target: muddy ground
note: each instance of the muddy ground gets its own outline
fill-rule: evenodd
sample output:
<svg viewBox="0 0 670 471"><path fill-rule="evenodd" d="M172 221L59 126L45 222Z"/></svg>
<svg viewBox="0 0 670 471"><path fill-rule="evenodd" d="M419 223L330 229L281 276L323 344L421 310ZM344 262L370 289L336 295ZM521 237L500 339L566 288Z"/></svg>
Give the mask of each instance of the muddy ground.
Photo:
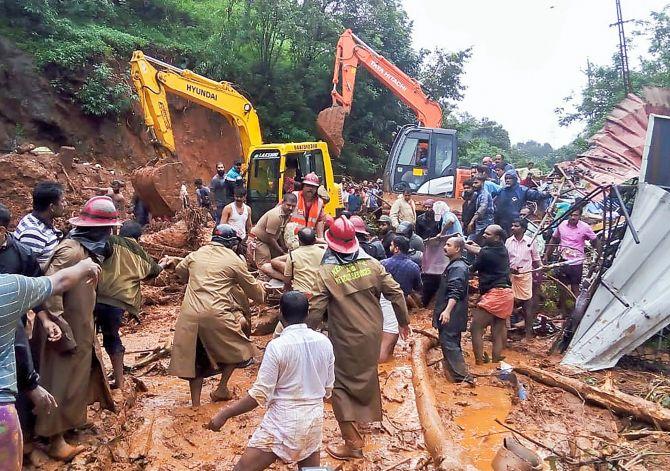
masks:
<svg viewBox="0 0 670 471"><path fill-rule="evenodd" d="M670 469L670 433L656 431L651 427L588 404L564 390L546 386L519 375L529 398L521 402L510 383L497 378L497 364L474 366L467 332L462 340L466 358L477 378L476 388L449 383L444 377L438 348L427 354L439 412L455 453L460 450L464 468L488 470L504 438L513 434L498 421L528 437L520 442L545 459L545 469L626 469L631 470ZM89 426L69 438L89 445L89 449L66 466L47 460L41 443L33 456L40 466L26 465L26 469L184 470L188 469L231 470L262 416L262 409L231 420L219 434L202 428L222 405L208 403L209 391L215 387L216 377L205 381L202 407L196 411L189 407L188 382L167 375L168 354L130 372L124 391L114 391L118 412L101 411L96 404L89 409ZM322 452L322 463L339 470L396 470L435 469L425 446L414 399L409 343L399 342L394 362L379 366L385 420L366 428L365 459L342 464ZM171 273L167 272L143 288L144 306L139 320L128 319L121 333L127 352L125 363L129 368L146 359L147 354L170 346L184 288ZM68 185L67 179L76 178L77 184L107 184L118 175L96 165L76 164L66 176L56 158L14 154L0 158L6 177L0 180L0 200L11 206L16 221L30 203L29 190L37 179L56 178ZM153 221L142 241L156 259L164 254L180 256L201 243L208 233L197 214L182 214L181 222ZM614 367L611 371L575 375L591 385L610 384L625 392L658 401L670 397L670 380L661 374ZM546 354L554 338L546 337L526 341L512 334L505 360L512 365L522 362L571 375L557 367L561 357ZM254 380L272 326L267 324L275 308L257 308L253 321L258 352L256 365L234 372L230 383L236 398L243 396ZM327 403L323 445L339 441L339 432L330 407ZM412 326L431 333L429 309L412 312ZM90 195L81 191L69 191L68 198L73 210ZM577 466L573 463L588 463L601 456L610 457L610 467ZM275 465L273 469L286 470L291 466ZM423 335L417 332L412 335L414 341Z"/></svg>
<svg viewBox="0 0 670 471"><path fill-rule="evenodd" d="M572 462L589 462L595 456L625 457L616 461L620 466L609 469L670 469L670 459L661 453L670 453L670 433L631 434L631 430L652 428L616 416L604 409L586 404L579 398L557 388L550 388L519 375L528 393L528 400L520 401L511 385L496 378L496 365L471 366L477 377L477 386L455 385L445 380L439 360L441 353L435 348L428 356L438 408L448 434L463 451L464 465L470 469L489 470L504 437L512 434L494 419L535 440L537 445L521 437L521 442L545 459L545 469L608 469L594 466L568 466L561 457L569 456ZM90 450L77 457L65 469L230 470L244 449L247 441L262 418L262 408L232 420L218 434L202 427L222 405L203 400L204 405L197 410L190 408L187 382L167 375L166 370L170 359L166 356L133 371L124 391L114 391L120 410L115 414L92 407L90 411L90 427L77 433L76 438L90 445ZM396 349L396 360L379 368L383 399L384 421L367 427L366 459L345 463L334 460L322 451L322 463L338 470L396 470L435 469L426 450L415 404L409 343L402 343ZM144 286L146 304L139 323L131 319L123 329L123 341L127 349L126 366L135 365L151 351L170 345L183 289L166 273L152 286ZM521 361L554 370L560 358L546 355L552 338L537 338L531 341L511 340L506 359L510 364ZM582 375L591 384L602 384L608 376L617 388L642 395L647 394L651 385L663 378L655 374L614 368L610 373ZM242 397L255 379L257 364L235 372L230 382L236 398ZM323 444L340 440L330 405L326 403L326 417ZM429 310L418 310L411 315L414 327L430 331ZM255 336L259 361L270 336ZM203 399L215 387L216 377L205 381ZM64 469L54 462L48 461L39 468L47 470ZM472 363L467 333L464 339L466 361ZM277 464L271 469L284 470L295 468Z"/></svg>

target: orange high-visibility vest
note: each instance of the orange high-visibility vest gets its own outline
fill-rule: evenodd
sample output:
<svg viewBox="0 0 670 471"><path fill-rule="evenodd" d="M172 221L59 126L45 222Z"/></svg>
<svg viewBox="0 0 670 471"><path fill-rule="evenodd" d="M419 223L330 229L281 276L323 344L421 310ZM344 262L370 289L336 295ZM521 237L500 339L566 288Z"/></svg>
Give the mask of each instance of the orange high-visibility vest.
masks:
<svg viewBox="0 0 670 471"><path fill-rule="evenodd" d="M298 200L296 207L291 215L290 222L296 223L303 227L315 228L323 209L323 201L317 196L312 204L308 216L306 213L306 206L302 191L294 192Z"/></svg>

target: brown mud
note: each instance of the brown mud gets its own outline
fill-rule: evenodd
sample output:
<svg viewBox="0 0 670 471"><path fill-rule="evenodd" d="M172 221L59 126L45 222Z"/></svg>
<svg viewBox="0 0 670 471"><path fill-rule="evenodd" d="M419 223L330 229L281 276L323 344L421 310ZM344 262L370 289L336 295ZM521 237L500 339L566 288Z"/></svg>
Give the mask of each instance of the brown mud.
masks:
<svg viewBox="0 0 670 471"><path fill-rule="evenodd" d="M629 441L619 432L633 428L631 423L603 409L585 404L577 397L557 388L550 388L520 376L528 392L527 401L519 401L513 388L496 377L496 365L490 364L471 368L478 375L476 388L449 383L444 377L439 360L441 353L435 348L428 356L437 406L447 434L464 450L465 464L480 470L490 470L492 461L504 437L512 433L496 423L495 419L554 449L552 453L521 438L521 442L547 460L545 469L570 469L576 468L563 465L557 454L587 461L594 454L616 454L628 449L632 460L636 452L661 453L670 451L670 439L667 434L650 435ZM229 470L243 452L249 438L262 418L262 408L230 420L219 434L202 428L223 404L209 404L208 394L216 385L217 378L206 379L203 392L203 405L197 410L190 408L187 382L167 375L168 357L134 370L124 392L126 399L116 415L92 407L90 413L91 427L76 436L91 448L77 457L65 469ZM379 367L384 413L382 422L366 427L365 459L345 463L333 459L322 450L322 464L341 470L394 470L434 469L424 443L415 403L409 345L402 342L396 349L396 359ZM181 287L166 273L152 286L144 286L143 291L147 302L139 324L132 320L121 330L127 351L126 365L131 366L157 347L170 344L181 298ZM551 339L536 339L529 342L513 342L505 360L512 365L523 360L555 369L558 359L545 356ZM266 335L254 338L259 350L256 364L234 373L230 382L235 398L240 398L254 381L263 348L272 337ZM326 404L323 444L338 443L340 434L330 406ZM650 455L627 469L666 469L670 461L667 456ZM612 375L621 383L639 383L641 372L614 371ZM429 324L428 312L424 310L413 314L413 325L427 329ZM39 468L49 470L64 469L50 460ZM472 363L467 334L464 342L466 361ZM296 468L276 463L271 469L286 470ZM125 396L115 391L115 398L120 401ZM597 469L586 466L580 469Z"/></svg>
<svg viewBox="0 0 670 471"><path fill-rule="evenodd" d="M197 410L191 409L187 381L168 376L169 351L184 289L172 272L164 272L155 280L143 286L144 304L139 323L131 318L122 329L122 339L126 348L126 366L131 367L157 351L166 353L145 365L132 369L123 392L115 391L119 413L112 414L92 405L89 411L90 426L68 438L88 444L89 449L64 466L49 460L37 468L27 463L26 469L185 470L230 470L244 450L247 442L262 418L262 408L230 420L218 434L203 427L222 405L209 403L209 392L216 387L217 377L206 379L203 390L203 405ZM497 364L474 365L467 332L463 339L465 357L477 379L476 388L448 382L443 375L438 347L429 351L426 358L437 409L448 440L461 463L460 469L491 470L491 462L511 428L521 433L520 442L545 459L545 470L597 469L592 462L605 456L625 470L669 469L670 434L655 432L650 428L591 405L564 390L545 386L517 374L529 396L521 402L511 384L498 378ZM397 347L395 360L379 367L383 409L383 421L365 426L365 459L340 462L321 451L322 464L337 470L436 470L427 450L415 400L410 344L401 341ZM197 219L192 216L178 223L154 222L145 240L155 248L171 248L185 252L202 241L194 240L192 233L203 234ZM505 354L507 363L513 365L523 362L558 372L560 357L546 355L553 338L538 338L531 340L511 340ZM599 384L608 382L632 394L648 395L650 386L659 385L659 375L616 368L609 372L577 375L582 380ZM255 379L264 348L271 337L269 328L257 329L276 314L275 308L255 307L253 325L262 335L253 337L259 349L255 364L232 375L230 386L235 398L242 397ZM339 431L330 404L326 404L323 446L340 442ZM431 333L429 309L412 312L412 325ZM278 463L270 469L285 470L296 468ZM417 340L423 334L415 332L412 337ZM579 467L573 463L590 463Z"/></svg>

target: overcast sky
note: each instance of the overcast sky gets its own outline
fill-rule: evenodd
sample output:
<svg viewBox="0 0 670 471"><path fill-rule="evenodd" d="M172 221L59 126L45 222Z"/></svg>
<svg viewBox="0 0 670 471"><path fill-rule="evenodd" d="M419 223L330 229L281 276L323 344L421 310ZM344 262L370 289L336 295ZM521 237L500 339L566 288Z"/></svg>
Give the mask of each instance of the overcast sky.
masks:
<svg viewBox="0 0 670 471"><path fill-rule="evenodd" d="M618 49L617 28L608 26L616 21L615 0L403 0L407 13L414 23L413 47L431 49L437 46L452 50L473 47L473 55L466 68L464 82L467 87L464 100L459 104L459 110L468 112L478 117L488 117L500 123L508 130L512 143L533 139L540 142L548 142L555 147L569 143L581 129L579 125L568 128L560 127L553 109L562 105L564 97L580 90L584 84L587 58L594 63L605 64ZM660 11L669 0L621 0L624 19L646 19L651 11ZM638 45L628 52L631 66L638 63L637 58L647 50L638 39ZM625 25L628 38L634 26L629 23Z"/></svg>

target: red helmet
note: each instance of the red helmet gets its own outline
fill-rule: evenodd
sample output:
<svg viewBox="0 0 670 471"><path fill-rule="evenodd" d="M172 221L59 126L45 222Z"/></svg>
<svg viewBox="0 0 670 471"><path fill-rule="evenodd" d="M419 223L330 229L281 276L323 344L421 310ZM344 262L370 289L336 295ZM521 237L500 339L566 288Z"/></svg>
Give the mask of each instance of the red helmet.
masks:
<svg viewBox="0 0 670 471"><path fill-rule="evenodd" d="M79 216L68 219L71 225L83 227L110 226L118 226L122 224L118 221L119 214L111 198L107 196L96 196L89 199L85 204L81 210Z"/></svg>
<svg viewBox="0 0 670 471"><path fill-rule="evenodd" d="M359 244L356 236L356 232L354 226L350 220L345 217L338 217L324 235L330 249L336 252L344 254L354 254L359 248Z"/></svg>
<svg viewBox="0 0 670 471"><path fill-rule="evenodd" d="M316 173L312 172L303 177L302 183L304 185L308 185L317 187L320 186L320 180Z"/></svg>
<svg viewBox="0 0 670 471"><path fill-rule="evenodd" d="M352 216L351 216L350 220L354 227L356 233L360 233L362 234L369 235L366 224L360 216L354 215Z"/></svg>

